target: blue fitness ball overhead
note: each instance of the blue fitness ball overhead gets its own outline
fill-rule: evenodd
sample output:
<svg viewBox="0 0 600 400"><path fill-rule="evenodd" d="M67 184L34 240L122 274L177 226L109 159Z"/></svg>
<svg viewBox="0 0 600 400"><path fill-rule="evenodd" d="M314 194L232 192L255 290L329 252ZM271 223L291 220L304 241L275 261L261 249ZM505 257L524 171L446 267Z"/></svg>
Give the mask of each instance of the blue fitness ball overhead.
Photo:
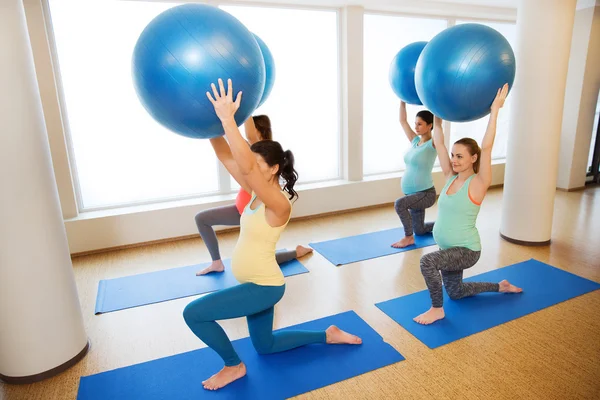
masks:
<svg viewBox="0 0 600 400"><path fill-rule="evenodd" d="M423 104L418 96L415 85L415 70L418 59L422 51L427 44L427 41L418 41L410 44L402 48L393 59L389 68L389 80L391 87L394 92L400 99L409 104L419 105Z"/></svg>
<svg viewBox="0 0 600 400"><path fill-rule="evenodd" d="M239 21L231 15L216 7L200 4L184 4L170 9L160 14L149 23L139 37L134 49L132 64L132 74L135 89L143 106L154 119L170 130L180 135L192 138L211 138L223 135L223 129L212 105L205 94L212 91L210 85L220 78L227 84L227 79L232 78L234 93L243 92L241 105L235 116L238 126L251 115L261 100L265 85L265 66L260 48L252 33Z"/></svg>
<svg viewBox="0 0 600 400"><path fill-rule="evenodd" d="M471 23L457 25L443 31L434 37L423 50L417 62L415 74L415 84L419 98L430 111L445 120L457 122L464 122L476 120L488 114L498 89L507 83L511 89L515 76L515 58L513 50L507 40L497 31L484 25Z"/></svg>
<svg viewBox="0 0 600 400"><path fill-rule="evenodd" d="M254 36L261 50L263 57L265 66L266 74L265 87L260 101L257 108L261 106L265 102L269 96L273 88L275 81L276 75L276 71L274 59L272 54L270 50L266 44L258 35L254 34Z"/></svg>

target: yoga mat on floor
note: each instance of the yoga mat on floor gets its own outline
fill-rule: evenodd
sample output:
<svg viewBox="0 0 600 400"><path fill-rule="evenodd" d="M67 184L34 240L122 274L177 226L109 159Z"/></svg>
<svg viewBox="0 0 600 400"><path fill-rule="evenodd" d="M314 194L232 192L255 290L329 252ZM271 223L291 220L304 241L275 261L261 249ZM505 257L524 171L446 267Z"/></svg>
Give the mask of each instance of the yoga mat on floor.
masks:
<svg viewBox="0 0 600 400"><path fill-rule="evenodd" d="M450 300L444 289L444 302L445 318L426 326L416 323L413 318L431 307L431 300L427 290L379 303L375 305L427 346L433 349L515 319L598 289L600 284L580 277L536 260L532 259L468 278L464 282L499 282L504 279L523 289L523 294L484 293L458 300Z"/></svg>
<svg viewBox="0 0 600 400"><path fill-rule="evenodd" d="M124 399L131 400L186 399L285 399L341 381L404 360L403 356L399 353L353 311L350 311L283 329L323 330L333 324L364 339L362 345L336 345L314 344L275 354L261 355L256 353L249 338L233 341L234 347L248 369L246 376L217 391L210 391L203 389L201 382L220 370L224 363L212 349L205 348L81 378L77 400Z"/></svg>
<svg viewBox="0 0 600 400"><path fill-rule="evenodd" d="M231 272L230 260L224 260L225 268L224 273L212 273L202 276L195 276L196 272L210 265L209 263L176 268L106 280L99 281L95 314L105 313L135 307L201 294L207 293L234 286L239 284ZM292 260L280 266L285 277L310 272L298 260Z"/></svg>
<svg viewBox="0 0 600 400"><path fill-rule="evenodd" d="M396 242L404 237L404 230L400 228L391 229L375 232L309 244L313 249L317 251L332 263L337 266L389 255L429 246L436 244L432 234L422 235L421 236L415 235L415 244L401 249L391 248L391 244Z"/></svg>

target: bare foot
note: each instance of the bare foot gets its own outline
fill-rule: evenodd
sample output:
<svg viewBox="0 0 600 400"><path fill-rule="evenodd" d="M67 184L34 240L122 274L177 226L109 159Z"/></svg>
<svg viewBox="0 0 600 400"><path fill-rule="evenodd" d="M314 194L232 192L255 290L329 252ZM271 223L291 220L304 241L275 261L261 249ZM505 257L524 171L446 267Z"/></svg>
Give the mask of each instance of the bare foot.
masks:
<svg viewBox="0 0 600 400"><path fill-rule="evenodd" d="M296 248L296 257L299 258L300 258L308 254L313 252L313 249L311 248L305 247L301 245L298 245Z"/></svg>
<svg viewBox="0 0 600 400"><path fill-rule="evenodd" d="M402 248L415 244L414 236L410 235L412 236L406 236L402 239L399 241L392 244L391 247L398 248Z"/></svg>
<svg viewBox="0 0 600 400"><path fill-rule="evenodd" d="M499 282L499 292L506 293L520 293L524 290L511 284L506 280L502 280L504 281Z"/></svg>
<svg viewBox="0 0 600 400"><path fill-rule="evenodd" d="M204 388L208 390L217 390L233 382L234 381L243 377L246 375L246 368L243 362L239 364L231 367L226 366L220 371L216 374L212 376L208 379L202 382Z"/></svg>
<svg viewBox="0 0 600 400"><path fill-rule="evenodd" d="M223 272L224 270L224 265L222 261L221 260L217 260L212 262L210 266L196 273L196 276L199 276L207 274L213 272Z"/></svg>
<svg viewBox="0 0 600 400"><path fill-rule="evenodd" d="M446 316L442 307L436 308L432 306L429 310L414 318L414 321L420 324L427 325L431 324L436 321L442 319Z"/></svg>
<svg viewBox="0 0 600 400"><path fill-rule="evenodd" d="M326 331L326 344L353 344L357 345L362 343L362 339L357 336L353 335L341 330L337 326L331 325Z"/></svg>

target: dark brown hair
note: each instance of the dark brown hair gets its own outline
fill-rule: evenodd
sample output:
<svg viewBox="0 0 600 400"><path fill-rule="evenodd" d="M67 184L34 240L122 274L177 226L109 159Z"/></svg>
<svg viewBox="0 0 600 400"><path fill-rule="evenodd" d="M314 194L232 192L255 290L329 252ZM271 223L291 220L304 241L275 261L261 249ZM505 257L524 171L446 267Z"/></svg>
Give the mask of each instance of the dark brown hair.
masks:
<svg viewBox="0 0 600 400"><path fill-rule="evenodd" d="M254 124L261 137L261 140L272 140L272 136L271 121L267 115L258 115L256 116L252 116Z"/></svg>
<svg viewBox="0 0 600 400"><path fill-rule="evenodd" d="M272 140L263 140L255 143L251 146L251 150L255 153L261 155L265 162L271 167L278 165L277 179L282 178L284 182L284 186L283 190L287 192L290 196L290 200L298 196L297 192L293 189L298 177L297 171L294 168L294 158L293 153L289 150L284 151L280 143Z"/></svg>
<svg viewBox="0 0 600 400"><path fill-rule="evenodd" d="M426 124L431 125L434 123L434 117L432 113L430 111L426 110L422 110L417 113L416 116L417 117L421 118Z"/></svg>

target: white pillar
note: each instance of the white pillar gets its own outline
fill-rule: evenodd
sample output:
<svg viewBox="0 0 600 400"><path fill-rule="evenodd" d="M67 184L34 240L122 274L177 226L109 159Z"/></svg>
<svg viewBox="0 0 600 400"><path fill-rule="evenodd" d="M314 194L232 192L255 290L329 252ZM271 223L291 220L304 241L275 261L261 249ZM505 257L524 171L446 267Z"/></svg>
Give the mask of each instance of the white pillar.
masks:
<svg viewBox="0 0 600 400"><path fill-rule="evenodd" d="M571 44L571 50L568 71L562 126L557 187L566 190L575 190L585 186L589 154L592 135L596 128L594 124L595 114L600 86L600 6L596 5L597 1L585 1L579 0L577 8Z"/></svg>
<svg viewBox="0 0 600 400"><path fill-rule="evenodd" d="M54 43L54 36L46 32L46 23L51 26L50 21L45 18L44 8L49 7L46 0L23 0L30 42L34 59L34 63L48 138L55 175L64 219L74 218L78 216L78 210L76 196L69 162L68 149L64 134L63 119L67 116L60 107L60 97L58 93L58 87L62 84L60 75L54 75L58 70L57 60L53 60L50 48Z"/></svg>
<svg viewBox="0 0 600 400"><path fill-rule="evenodd" d="M363 177L363 68L363 21L364 9L360 6L345 6L341 12L342 42L342 114L343 172L344 178L350 181L360 181Z"/></svg>
<svg viewBox="0 0 600 400"><path fill-rule="evenodd" d="M519 0L517 15L517 41L516 80L510 125L505 174L502 221L500 233L506 240L529 245L541 245L550 243L556 186L560 137L567 71L576 4L576 0Z"/></svg>
<svg viewBox="0 0 600 400"><path fill-rule="evenodd" d="M73 273L51 159L26 23L22 0L5 0L0 3L0 92L0 182L2 186L0 198L0 379L10 383L25 383L40 380L53 375L69 367L85 355L88 344Z"/></svg>

